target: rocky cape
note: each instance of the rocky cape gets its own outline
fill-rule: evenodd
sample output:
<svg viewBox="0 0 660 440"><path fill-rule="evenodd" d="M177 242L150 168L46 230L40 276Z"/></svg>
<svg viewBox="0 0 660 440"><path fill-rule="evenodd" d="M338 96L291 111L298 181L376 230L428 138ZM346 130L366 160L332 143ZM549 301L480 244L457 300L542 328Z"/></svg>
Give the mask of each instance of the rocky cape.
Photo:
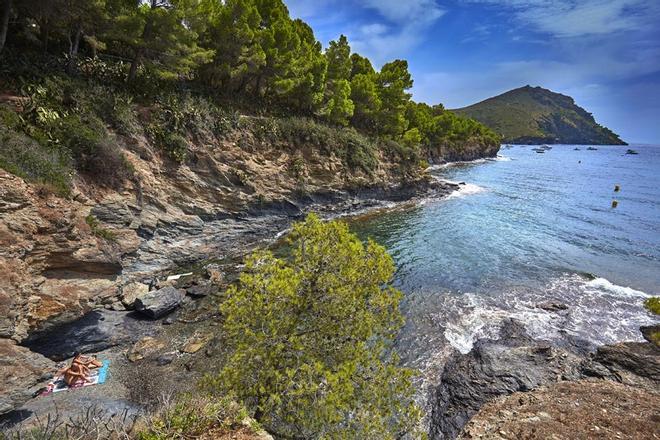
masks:
<svg viewBox="0 0 660 440"><path fill-rule="evenodd" d="M650 341L642 343L628 342L594 348L584 341L574 339L567 335L562 341L542 341L531 338L519 322L510 319L503 324L498 339L483 339L476 342L472 350L466 354L454 353L445 366L440 383L433 392L430 436L434 439L477 438L555 438L562 439L602 437L607 438L650 438L660 425L656 410L660 405L660 348Z"/></svg>
<svg viewBox="0 0 660 440"><path fill-rule="evenodd" d="M470 117L482 123L502 135L505 143L524 144L568 144L627 145L614 132L596 122L592 114L577 105L571 97L538 87L525 86L454 111L461 115Z"/></svg>
<svg viewBox="0 0 660 440"><path fill-rule="evenodd" d="M124 156L135 171L135 177L118 191L100 187L78 176L71 198L62 198L0 169L0 344L0 415L20 407L55 367L54 360L64 359L77 349L95 351L119 344L132 344L142 333L134 331L137 324L127 316L138 296L144 295L151 280L203 261L238 258L256 246L272 240L292 222L311 210L331 216L421 197L445 195L456 189L455 185L437 181L423 173L413 176L402 173L399 165L382 157L376 170L369 174L348 169L337 156L321 156L312 148L283 149L276 146L256 149L243 139L229 137L220 146L189 142L190 160L181 165L173 164L143 137L123 141ZM157 317L184 301L181 293L170 293L171 304L140 305ZM465 156L450 159L469 159L496 155L498 148L475 145L465 149ZM298 157L304 158L304 170L291 173L291 163ZM199 286L185 298L205 296L206 286ZM434 155L435 162L447 160L440 155Z"/></svg>

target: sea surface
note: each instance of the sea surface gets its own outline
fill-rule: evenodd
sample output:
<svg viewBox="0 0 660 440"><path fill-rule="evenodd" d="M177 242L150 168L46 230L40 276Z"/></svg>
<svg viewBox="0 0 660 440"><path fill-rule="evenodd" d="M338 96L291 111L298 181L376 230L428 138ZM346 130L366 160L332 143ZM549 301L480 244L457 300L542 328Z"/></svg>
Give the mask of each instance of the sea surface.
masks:
<svg viewBox="0 0 660 440"><path fill-rule="evenodd" d="M425 201L420 205L368 215L351 220L351 228L364 238L371 237L388 248L397 265L395 285L405 293L403 308L407 321L398 341L398 350L406 364L421 369L426 384L436 383L447 355L455 349L467 353L477 338L496 336L503 320L512 317L522 321L533 336L553 340L565 333L598 344L627 340L642 340L637 327L653 322L654 318L642 308L644 299L651 295L660 295L660 146L599 146L592 152L585 146L556 145L541 155L530 146L503 146L497 159L436 166L431 171L436 178L466 183L447 199ZM570 307L564 312L548 312L536 306L547 301L560 302ZM637 149L639 155L625 155L627 148Z"/></svg>

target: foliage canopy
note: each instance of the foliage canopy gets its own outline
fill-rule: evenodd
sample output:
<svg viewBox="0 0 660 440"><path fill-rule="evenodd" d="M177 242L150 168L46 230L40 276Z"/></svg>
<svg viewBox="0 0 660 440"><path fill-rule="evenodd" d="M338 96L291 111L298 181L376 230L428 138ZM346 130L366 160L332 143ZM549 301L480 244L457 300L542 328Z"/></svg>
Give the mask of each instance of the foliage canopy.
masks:
<svg viewBox="0 0 660 440"><path fill-rule="evenodd" d="M389 285L394 269L393 261L383 247L371 241L364 244L340 221L324 223L316 215L309 215L305 221L295 225L289 239L291 255L283 260L266 251L259 251L248 257L238 283L228 291L228 297L221 307L231 354L226 365L214 383L227 390L234 390L245 404L256 409L256 419L270 430L287 438L399 438L402 433L414 433L420 413L413 401L412 371L399 366L399 360L392 349L393 338L403 322L399 307L401 293Z"/></svg>

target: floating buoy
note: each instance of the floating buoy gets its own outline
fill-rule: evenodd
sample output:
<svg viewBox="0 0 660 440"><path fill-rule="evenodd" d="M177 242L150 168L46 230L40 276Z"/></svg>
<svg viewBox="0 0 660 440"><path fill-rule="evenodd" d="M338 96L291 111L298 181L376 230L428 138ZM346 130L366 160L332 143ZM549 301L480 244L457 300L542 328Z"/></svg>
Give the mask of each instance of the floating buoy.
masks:
<svg viewBox="0 0 660 440"><path fill-rule="evenodd" d="M618 206L618 202L617 200L613 200L612 203L612 208L616 208Z"/></svg>
<svg viewBox="0 0 660 440"><path fill-rule="evenodd" d="M581 164L581 160L579 160L578 163Z"/></svg>
<svg viewBox="0 0 660 440"><path fill-rule="evenodd" d="M614 192L619 192L620 190L620 185L615 185L614 190Z"/></svg>

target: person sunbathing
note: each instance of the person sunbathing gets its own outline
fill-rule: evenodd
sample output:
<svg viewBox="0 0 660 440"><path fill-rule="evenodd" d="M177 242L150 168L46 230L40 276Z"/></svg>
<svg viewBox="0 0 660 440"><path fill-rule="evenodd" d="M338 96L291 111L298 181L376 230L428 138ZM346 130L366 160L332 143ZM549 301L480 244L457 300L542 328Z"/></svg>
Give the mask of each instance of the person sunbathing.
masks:
<svg viewBox="0 0 660 440"><path fill-rule="evenodd" d="M74 355L74 360L73 358L72 365L75 363L79 364L89 369L99 368L103 365L97 358L93 357L84 356L78 353Z"/></svg>
<svg viewBox="0 0 660 440"><path fill-rule="evenodd" d="M64 371L64 380L70 387L82 381L83 385L86 382L93 382L89 377L90 372L89 368L82 364L78 363L74 361L71 366Z"/></svg>

